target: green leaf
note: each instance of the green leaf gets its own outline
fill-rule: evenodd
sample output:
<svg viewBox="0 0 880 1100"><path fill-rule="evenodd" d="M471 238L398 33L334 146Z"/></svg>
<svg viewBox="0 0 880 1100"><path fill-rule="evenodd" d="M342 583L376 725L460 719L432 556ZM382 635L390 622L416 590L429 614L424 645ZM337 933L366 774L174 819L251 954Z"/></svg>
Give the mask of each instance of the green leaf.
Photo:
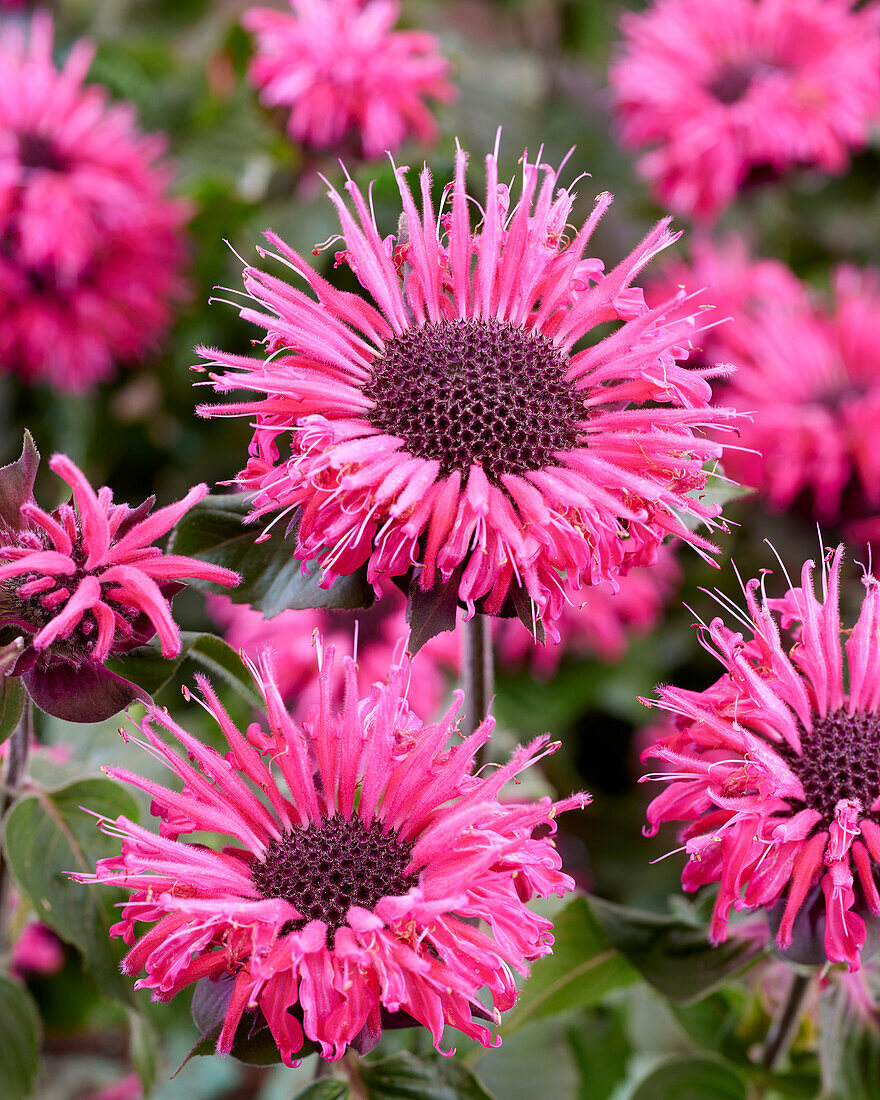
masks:
<svg viewBox="0 0 880 1100"><path fill-rule="evenodd" d="M0 676L0 744L8 739L16 729L23 714L26 695L19 677Z"/></svg>
<svg viewBox="0 0 880 1100"><path fill-rule="evenodd" d="M2 1075L2 1094L5 1100L25 1100L32 1096L40 1066L41 1023L36 1004L27 989L21 984L4 975L0 975L0 1071Z"/></svg>
<svg viewBox="0 0 880 1100"><path fill-rule="evenodd" d="M129 1010L129 1051L131 1062L140 1080L144 1094L149 1095L157 1079L160 1046L158 1033L149 1019L141 1011Z"/></svg>
<svg viewBox="0 0 880 1100"><path fill-rule="evenodd" d="M263 708L264 702L239 654L222 639L209 633L181 632L181 653L174 659L163 658L160 649L154 646L140 647L123 657L107 661L107 667L135 683L153 697L175 679L185 661L191 660L214 678L220 678L251 706Z"/></svg>
<svg viewBox="0 0 880 1100"><path fill-rule="evenodd" d="M348 1095L348 1087L346 1082L337 1079L325 1078L311 1084L301 1091L297 1093L293 1100L339 1100Z"/></svg>
<svg viewBox="0 0 880 1100"><path fill-rule="evenodd" d="M375 1063L361 1062L360 1077L368 1100L494 1100L472 1073L459 1061L438 1056L423 1060L408 1053L401 1053Z"/></svg>
<svg viewBox="0 0 880 1100"><path fill-rule="evenodd" d="M410 584L406 616L410 629L408 649L413 656L431 639L441 633L455 630L458 607L458 592L462 570L459 566L447 580L438 582L430 590L424 590L420 587L417 575Z"/></svg>
<svg viewBox="0 0 880 1100"><path fill-rule="evenodd" d="M40 461L40 457L30 433L25 430L21 456L14 462L0 468L0 520L14 531L18 531L24 522L19 510L23 504L33 499L33 490Z"/></svg>
<svg viewBox="0 0 880 1100"><path fill-rule="evenodd" d="M572 900L554 920L554 947L552 955L535 962L531 975L512 1010L505 1019L502 1030L503 1036L511 1035L529 1021L598 1003L612 991L639 981L639 974L612 945L591 911L587 898L580 897Z"/></svg>
<svg viewBox="0 0 880 1100"><path fill-rule="evenodd" d="M119 973L116 954L111 948L109 929L119 919L113 905L118 892L74 883L67 875L73 871L93 871L97 860L119 852L118 841L103 834L81 806L115 820L120 814L135 820L138 806L129 793L110 779L96 778L76 781L58 789L25 796L14 806L7 817L4 846L14 875L20 888L29 898L38 917L51 927L63 940L77 947L101 991L129 1005L132 1001L131 983Z"/></svg>
<svg viewBox="0 0 880 1100"><path fill-rule="evenodd" d="M608 1100L627 1076L627 1067L631 1053L625 1032L624 1013L605 1010L598 1010L580 1015L566 1030L569 1043L580 1073L581 1081L579 1100Z"/></svg>
<svg viewBox="0 0 880 1100"><path fill-rule="evenodd" d="M168 547L169 552L186 555L235 570L243 577L242 585L226 594L237 603L248 603L268 617L273 617L286 609L328 608L351 609L371 606L374 598L373 590L366 582L364 570L336 580L329 589L319 587L320 571L315 562L310 562L303 574L303 563L293 557L292 542L277 535L257 544L260 528L244 524L249 511L249 494L230 495L209 495L195 505L180 521L172 532ZM194 586L211 591L226 591L208 582L193 581Z"/></svg>
<svg viewBox="0 0 880 1100"><path fill-rule="evenodd" d="M709 943L706 928L700 923L688 921L685 917L639 911L593 897L589 901L593 912L612 945L621 952L649 984L673 1001L690 1002L707 995L764 953L763 949L749 940L732 939L716 947Z"/></svg>
<svg viewBox="0 0 880 1100"><path fill-rule="evenodd" d="M645 1077L631 1094L629 1100L745 1100L747 1093L746 1082L731 1064L706 1058L683 1056L678 1056L666 1060Z"/></svg>

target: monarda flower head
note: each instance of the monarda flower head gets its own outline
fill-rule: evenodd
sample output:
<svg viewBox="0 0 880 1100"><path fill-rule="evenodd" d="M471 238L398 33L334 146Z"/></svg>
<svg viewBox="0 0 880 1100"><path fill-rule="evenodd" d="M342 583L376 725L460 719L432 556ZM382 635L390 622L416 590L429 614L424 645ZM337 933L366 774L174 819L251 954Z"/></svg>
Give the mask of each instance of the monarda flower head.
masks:
<svg viewBox="0 0 880 1100"><path fill-rule="evenodd" d="M254 395L237 403L200 408L201 415L245 415L256 424L249 461L238 481L255 495L253 517L298 512L296 557L319 560L323 586L364 566L378 592L384 579L409 573L411 595L445 586L470 612L509 613L512 603L543 619L550 632L570 592L653 562L663 537L672 534L705 551L715 548L683 522L691 515L711 526L721 509L699 498L708 477L703 464L720 456L720 444L703 436L703 427L728 423L729 411L711 408L707 372L681 367L692 325L690 318L667 323L663 307L651 310L631 283L652 257L675 239L664 220L609 274L583 251L611 196L602 193L582 228L566 236L576 193L559 185L557 171L523 155L521 187L499 184L497 151L487 157L486 205L475 230L465 182L466 153L457 150L455 177L436 210L427 167L420 175L421 208L417 207L402 167L395 172L404 211L397 237L381 238L368 203L354 181L345 184L355 213L333 187L328 194L339 212L345 249L338 252L375 302L336 289L272 233L267 235L285 263L309 285L313 296L253 267L246 268L243 282L253 302L240 315L267 330L265 360L204 350L221 372L210 376L217 391L245 390ZM607 321L617 324L613 333L589 346L591 330Z"/></svg>
<svg viewBox="0 0 880 1100"><path fill-rule="evenodd" d="M845 170L851 149L864 146L880 110L880 40L877 5L868 3L856 10L855 0L657 0L642 13L624 15L621 21L624 42L609 74L623 141L633 149L649 148L638 163L643 173L654 185L662 205L712 221L750 180L807 164L835 174Z"/></svg>
<svg viewBox="0 0 880 1100"><path fill-rule="evenodd" d="M722 678L703 692L661 686L655 704L674 715L675 731L643 751L643 757L662 761L660 773L644 777L667 785L648 807L649 836L665 821L687 821L681 837L690 859L681 877L686 890L719 882L710 932L715 943L726 939L731 909L769 909L779 947L796 961L815 964L829 960L858 970L866 940L866 922L880 915L880 897L874 877L880 854L880 583L871 574L864 577L866 593L854 627L843 630L838 613L842 546L822 563L821 598L814 592L813 561L803 566L800 587L791 586L782 599L769 599L757 579L745 585L747 612L739 615L748 633L734 632L717 619L704 629L703 645L725 666Z"/></svg>
<svg viewBox="0 0 880 1100"><path fill-rule="evenodd" d="M438 724L422 725L401 695L406 669L393 669L389 682L359 699L354 662L346 657L344 703L338 712L333 704L332 649L328 649L320 671L321 699L299 726L287 713L266 658L254 672L266 703L267 723L238 732L204 678L199 681L205 704L229 743L224 756L186 732L164 709L152 708L142 724L145 747L183 781L179 793L119 768L107 773L147 791L162 822L159 836L123 817L100 821L105 833L122 838L122 854L100 861L94 875L76 875L78 881L110 883L134 891L113 931L132 946L121 967L163 1001L200 979L224 984L229 997L216 1051L228 1054L244 1014L248 1030L268 1023L283 1060L290 1066L308 1039L326 1059L338 1059L352 1043L362 1052L376 1043L386 1020L425 1025L437 1046L447 1023L484 1045L498 1045L483 1022L511 1007L517 995L510 968L527 973L529 961L551 953L552 923L526 908L528 898L564 894L573 887L551 838L559 812L588 804L588 795L526 802L503 799L505 784L557 746L544 736L516 750L508 763L474 775L475 755L491 736L492 718L460 740L450 713ZM205 830L227 834L231 843L219 851L181 838ZM476 997L482 989L491 995L491 1015ZM180 743L182 753L165 743L168 732ZM154 925L139 936L137 922Z"/></svg>
<svg viewBox="0 0 880 1100"><path fill-rule="evenodd" d="M33 489L39 457L28 436L20 460L0 470L0 641L24 635L24 647L9 674L20 676L33 700L44 711L71 721L99 721L116 713L144 691L103 666L108 658L123 655L158 633L163 657L175 657L181 650L180 632L171 614L170 599L183 588L182 579L202 579L228 586L239 583L235 572L184 556L165 554L154 544L208 491L205 485L194 486L182 500L150 514L155 497L134 508L113 503L111 489L102 486L96 493L77 466L65 455L54 455L48 466L70 486L74 499L48 514L35 503Z"/></svg>
<svg viewBox="0 0 880 1100"><path fill-rule="evenodd" d="M170 172L159 160L165 145L163 137L141 134L129 105L109 105L104 88L83 86L94 50L88 42L77 41L59 72L52 58L53 25L50 16L38 12L28 26L8 23L0 30L0 296L0 369L17 373L25 382L45 382L63 391L80 391L113 374L117 361L136 359L154 343L171 321L170 300L182 290L178 271L184 255L181 232L186 208L166 195Z"/></svg>
<svg viewBox="0 0 880 1100"><path fill-rule="evenodd" d="M260 99L266 106L291 108L286 127L291 138L311 150L347 150L368 159L397 150L411 134L426 144L436 139L436 124L424 100L448 101L454 91L446 79L449 67L432 35L416 30L394 31L399 12L398 0L290 0L292 14L269 8L250 8L241 19L245 28L255 35L256 53L249 70L249 78L260 90Z"/></svg>

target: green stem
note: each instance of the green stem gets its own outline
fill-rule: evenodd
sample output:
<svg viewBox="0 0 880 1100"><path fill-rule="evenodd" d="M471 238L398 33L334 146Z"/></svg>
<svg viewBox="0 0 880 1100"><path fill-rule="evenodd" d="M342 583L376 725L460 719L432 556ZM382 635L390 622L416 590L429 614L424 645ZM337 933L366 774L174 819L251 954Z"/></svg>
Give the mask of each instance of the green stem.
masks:
<svg viewBox="0 0 880 1100"><path fill-rule="evenodd" d="M0 803L0 820L5 820L7 814L18 796L26 769L29 748L33 733L33 705L30 698L26 697L25 707L18 725L10 738L4 771L2 799ZM2 847L0 847L0 952L10 948L10 934L12 911L11 899L12 885L9 867Z"/></svg>
<svg viewBox="0 0 880 1100"><path fill-rule="evenodd" d="M796 1034L799 1019L813 976L812 970L809 974L793 973L792 980L787 997L769 1030L761 1058L761 1065L768 1070L773 1070L785 1056Z"/></svg>
<svg viewBox="0 0 880 1100"><path fill-rule="evenodd" d="M462 685L465 696L465 711L463 732L466 736L472 733L487 716L493 692L494 668L490 616L475 613L470 620L463 622L464 634L462 671Z"/></svg>

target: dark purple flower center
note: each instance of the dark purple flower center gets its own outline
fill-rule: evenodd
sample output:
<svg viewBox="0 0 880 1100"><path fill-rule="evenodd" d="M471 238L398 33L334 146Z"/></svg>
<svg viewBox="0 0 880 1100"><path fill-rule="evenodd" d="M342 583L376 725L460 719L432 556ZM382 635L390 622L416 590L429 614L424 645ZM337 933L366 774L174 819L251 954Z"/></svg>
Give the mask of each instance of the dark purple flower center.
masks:
<svg viewBox="0 0 880 1100"><path fill-rule="evenodd" d="M721 103L727 105L739 102L746 94L761 65L751 60L744 62L729 63L722 66L707 86L707 90Z"/></svg>
<svg viewBox="0 0 880 1100"><path fill-rule="evenodd" d="M566 379L567 358L543 336L506 323L467 320L425 325L388 340L384 355L373 364L372 375L363 392L375 405L366 416L377 429L405 440L406 449L416 457L439 461L441 477L458 470L465 474L474 463L481 465L489 478L497 482L503 474L517 474L557 464L554 454L578 446L578 424L586 417L573 384Z"/></svg>
<svg viewBox="0 0 880 1100"><path fill-rule="evenodd" d="M18 153L21 166L27 169L43 169L58 172L64 171L67 167L67 159L55 147L50 139L42 135L31 132L25 132L18 135Z"/></svg>
<svg viewBox="0 0 880 1100"><path fill-rule="evenodd" d="M404 895L417 883L417 875L405 873L411 857L413 843L400 840L394 831L383 832L376 822L369 827L356 815L349 819L336 815L316 825L294 830L269 844L265 858L253 864L251 870L254 885L264 898L285 898L303 914L303 919L291 922L290 929L301 929L309 920L323 920L328 926L331 947L335 931L344 924L349 906L356 905L371 911L382 897Z"/></svg>
<svg viewBox="0 0 880 1100"><path fill-rule="evenodd" d="M833 820L835 807L841 799L858 799L866 813L880 795L880 715L858 712L851 716L843 708L823 718L814 715L812 732L801 731L802 756L789 750L783 754L803 785L806 805L823 814L826 824Z"/></svg>

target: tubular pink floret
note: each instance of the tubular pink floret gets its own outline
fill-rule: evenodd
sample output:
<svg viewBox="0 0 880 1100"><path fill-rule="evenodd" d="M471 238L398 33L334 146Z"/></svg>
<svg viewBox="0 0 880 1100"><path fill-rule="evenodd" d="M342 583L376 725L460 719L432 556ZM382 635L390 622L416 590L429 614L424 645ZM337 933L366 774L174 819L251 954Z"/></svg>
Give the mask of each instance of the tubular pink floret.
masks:
<svg viewBox="0 0 880 1100"><path fill-rule="evenodd" d="M470 1015L482 987L490 991L496 1017L516 999L510 968L527 974L529 961L551 951L550 922L527 911L523 898L563 895L573 886L548 835L534 840L535 827L546 824L552 837L557 814L589 803L585 794L531 803L498 801L501 785L556 746L541 737L483 779L473 774L475 749L489 737L490 721L468 740L458 741L453 711L437 724L423 726L404 701L407 667L393 668L389 682L359 697L353 662L344 662L345 690L341 709L334 704L332 649L324 650L321 666L322 697L300 724L283 714L269 658L262 657L254 671L270 717L267 730L255 724L242 736L208 688L203 698L229 743L230 753L222 757L190 736L159 708L151 708L142 726L151 751L184 781L180 794L118 768L109 773L148 792L163 829L159 837L123 818L98 821L103 831L122 838L122 854L100 861L93 875L76 874L77 881L113 883L132 892L112 933L123 936L130 947L124 972L146 974L137 984L164 1000L191 983L237 974L217 1049L228 1053L243 1017L259 1008L268 1022L285 1063L291 1066L306 1036L330 1059L339 1059L365 1026L378 1035L381 1011L406 1013L428 1029L437 1046L448 1023L487 1047L500 1041ZM346 846L348 837L375 846L372 867L389 860L398 869L367 897L335 863L356 858ZM182 840L186 832L222 830L231 846L217 852ZM154 723L173 732L188 761L151 730ZM302 844L325 845L321 859L299 856L282 872ZM374 870L356 873L357 883L370 883ZM308 798L301 809L289 781ZM153 926L137 936L137 921Z"/></svg>

